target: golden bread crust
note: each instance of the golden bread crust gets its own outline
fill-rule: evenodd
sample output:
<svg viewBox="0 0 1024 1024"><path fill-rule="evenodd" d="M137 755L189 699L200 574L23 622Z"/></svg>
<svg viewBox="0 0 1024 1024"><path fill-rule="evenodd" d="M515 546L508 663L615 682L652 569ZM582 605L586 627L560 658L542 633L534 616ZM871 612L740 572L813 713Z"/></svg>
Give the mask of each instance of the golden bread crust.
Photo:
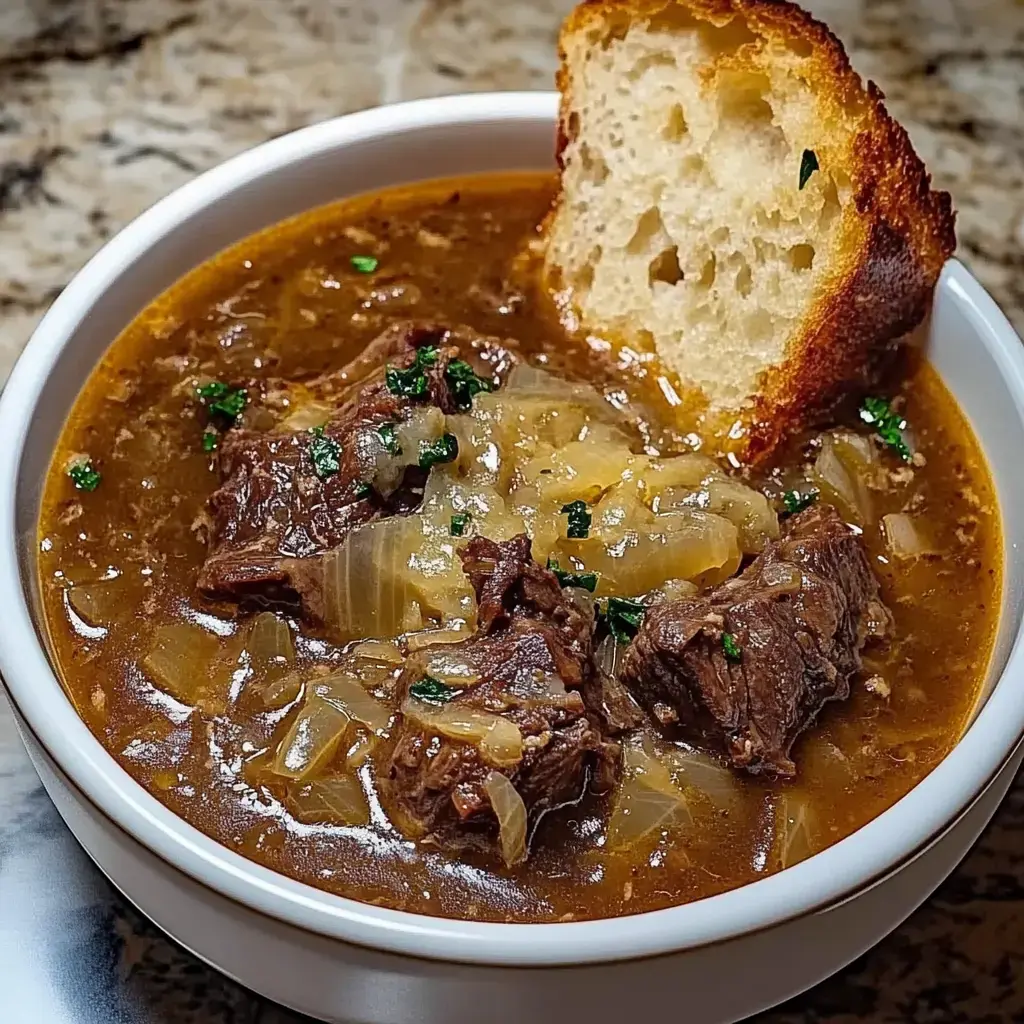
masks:
<svg viewBox="0 0 1024 1024"><path fill-rule="evenodd" d="M823 24L789 0L585 0L569 15L560 33L557 84L561 94L557 152L562 167L566 148L578 133L570 52L584 38L591 44L624 33L627 27L641 20L682 18L704 20L719 28L740 16L755 34L800 56L822 115L842 125L855 115L859 124L842 161L853 188L853 204L841 228L841 242L833 257L826 283L795 336L790 337L783 362L762 372L756 394L740 415L747 429L736 453L752 463L768 458L789 435L824 418L842 395L870 387L895 344L925 318L940 271L955 249L954 214L950 194L931 189L931 178L902 127L891 118L875 83L865 83L851 66L841 41ZM742 49L721 59L737 64L744 60ZM548 222L552 222L562 197L558 195ZM551 287L557 287L557 268L552 268Z"/></svg>

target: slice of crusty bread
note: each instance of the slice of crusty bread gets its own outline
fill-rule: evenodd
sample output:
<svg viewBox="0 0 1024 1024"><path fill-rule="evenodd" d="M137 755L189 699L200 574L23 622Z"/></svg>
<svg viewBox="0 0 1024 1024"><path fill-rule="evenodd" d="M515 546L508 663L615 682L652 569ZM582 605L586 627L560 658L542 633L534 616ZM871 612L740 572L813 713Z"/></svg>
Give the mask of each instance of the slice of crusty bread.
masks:
<svg viewBox="0 0 1024 1024"><path fill-rule="evenodd" d="M572 12L561 32L560 192L545 228L545 277L568 319L589 333L656 355L700 405L725 448L742 451L751 461L767 456L790 432L822 416L840 394L868 385L885 352L924 318L941 267L956 246L950 195L931 190L929 177L903 129L890 118L874 83L862 84L835 35L800 8L782 0L590 0ZM800 189L801 169L809 149L820 166Z"/></svg>

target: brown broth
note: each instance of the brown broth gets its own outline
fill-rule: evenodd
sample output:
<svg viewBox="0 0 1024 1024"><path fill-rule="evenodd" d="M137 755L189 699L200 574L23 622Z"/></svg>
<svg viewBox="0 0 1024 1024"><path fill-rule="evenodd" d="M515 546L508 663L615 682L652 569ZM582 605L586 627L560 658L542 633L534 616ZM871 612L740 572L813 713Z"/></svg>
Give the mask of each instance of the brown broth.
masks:
<svg viewBox="0 0 1024 1024"><path fill-rule="evenodd" d="M276 226L236 245L190 274L138 317L113 345L84 388L69 417L47 480L39 527L39 573L52 656L68 693L91 730L126 770L167 806L212 837L260 863L331 892L420 913L524 922L612 916L680 904L751 882L780 867L779 805L807 809L806 852L820 850L862 826L905 794L942 759L959 737L979 693L994 639L1001 589L1002 548L996 502L980 450L954 401L927 362L917 364L900 388L925 466L916 470L911 488L940 557L892 565L878 528L864 535L898 625L895 643L868 654L893 691L885 701L856 681L849 702L830 705L795 750L800 776L793 784L740 779L738 804L730 813L703 815L699 828L674 828L630 856L603 851L607 802L593 797L544 819L527 865L511 872L482 854L461 859L399 836L378 812L366 829L299 824L271 791L246 782L245 763L282 734L281 721L249 714L244 697L217 707L188 707L154 687L138 664L156 623L183 619L204 625L227 643L237 627L228 614L197 599L193 587L205 550L191 528L215 482L200 444L205 420L184 381L199 375L251 381L256 394L274 378L300 379L342 366L395 317L431 319L517 339L530 359L606 386L617 371L596 352L566 338L544 302L528 288L511 310L492 301L549 206L554 182L548 175L504 175L437 183L337 203ZM666 446L680 428L650 369L618 374L616 401L640 409L650 440ZM74 453L89 453L104 479L93 493L76 492L64 471ZM330 662L340 651L293 620L300 663ZM95 586L103 626L89 625L72 610L71 589ZM382 264L377 275L354 274L348 259L373 244ZM876 494L877 515L903 508L906 490Z"/></svg>

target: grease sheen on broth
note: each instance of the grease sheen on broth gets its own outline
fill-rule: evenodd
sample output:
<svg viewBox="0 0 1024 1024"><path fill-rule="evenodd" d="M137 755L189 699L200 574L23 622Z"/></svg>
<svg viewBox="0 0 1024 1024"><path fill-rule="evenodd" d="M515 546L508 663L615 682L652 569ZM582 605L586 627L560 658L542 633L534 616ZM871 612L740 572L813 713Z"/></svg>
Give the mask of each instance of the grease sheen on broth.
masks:
<svg viewBox="0 0 1024 1024"><path fill-rule="evenodd" d="M780 867L780 821L787 820L792 859L824 848L860 827L908 792L955 744L977 698L993 642L1000 591L1001 544L995 498L980 451L953 400L926 361L916 360L896 384L925 466L914 469L913 502L927 521L936 558L895 564L876 525L864 537L896 621L896 640L870 658L847 703L830 705L794 751L801 772L794 783L741 778L736 808L707 818L700 828L674 827L631 855L605 850L608 800L592 796L543 820L527 864L511 871L484 854L453 855L395 834L376 805L365 828L299 823L271 790L250 785L246 765L282 733L285 716L256 719L246 701L244 673L226 681L224 699L192 707L159 690L140 665L155 626L187 620L209 631L211 652L228 647L239 626L226 609L199 601L193 587L205 550L191 528L215 484L202 445L205 417L184 380L192 376L256 381L251 404L260 406L259 381L306 378L342 366L396 317L439 320L518 340L529 360L571 378L589 380L639 415L647 444L686 448L653 363L617 366L603 349L568 343L548 307L532 292L524 266L513 301L501 288L550 203L554 184L548 175L500 175L435 183L339 202L252 236L199 268L142 313L113 345L75 403L48 475L40 520L38 565L51 652L64 686L89 728L127 771L168 807L217 840L264 865L331 892L412 912L493 920L554 921L633 913L683 903L750 882ZM292 620L298 666L328 663L341 654L324 635ZM75 490L64 469L77 453L89 453L104 479L91 494ZM878 515L902 510L909 494L895 487L874 496ZM360 274L349 261L372 246L380 256L376 274ZM878 675L892 691L885 699L863 684ZM766 490L778 494L778 479L767 479ZM372 792L372 765L362 779Z"/></svg>

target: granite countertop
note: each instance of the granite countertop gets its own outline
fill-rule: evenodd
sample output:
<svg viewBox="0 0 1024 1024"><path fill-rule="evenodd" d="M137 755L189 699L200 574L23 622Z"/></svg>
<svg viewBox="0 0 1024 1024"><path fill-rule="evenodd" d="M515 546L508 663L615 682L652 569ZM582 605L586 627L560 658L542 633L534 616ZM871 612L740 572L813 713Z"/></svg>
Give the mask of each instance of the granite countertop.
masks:
<svg viewBox="0 0 1024 1024"><path fill-rule="evenodd" d="M199 171L248 146L318 119L382 102L468 90L550 88L556 27L573 0L259 0L4 0L0 8L0 379L4 378L39 316L85 259L133 216ZM296 1020L197 963L123 902L81 853L42 791L0 699L0 1020L5 1024L282 1024ZM808 0L847 42L856 66L882 86L940 185L953 193L959 210L960 256L992 292L1019 329L1024 329L1024 4L1019 0ZM1024 784L1018 783L994 823L956 874L906 924L860 961L814 991L760 1018L760 1024L1024 1021Z"/></svg>

